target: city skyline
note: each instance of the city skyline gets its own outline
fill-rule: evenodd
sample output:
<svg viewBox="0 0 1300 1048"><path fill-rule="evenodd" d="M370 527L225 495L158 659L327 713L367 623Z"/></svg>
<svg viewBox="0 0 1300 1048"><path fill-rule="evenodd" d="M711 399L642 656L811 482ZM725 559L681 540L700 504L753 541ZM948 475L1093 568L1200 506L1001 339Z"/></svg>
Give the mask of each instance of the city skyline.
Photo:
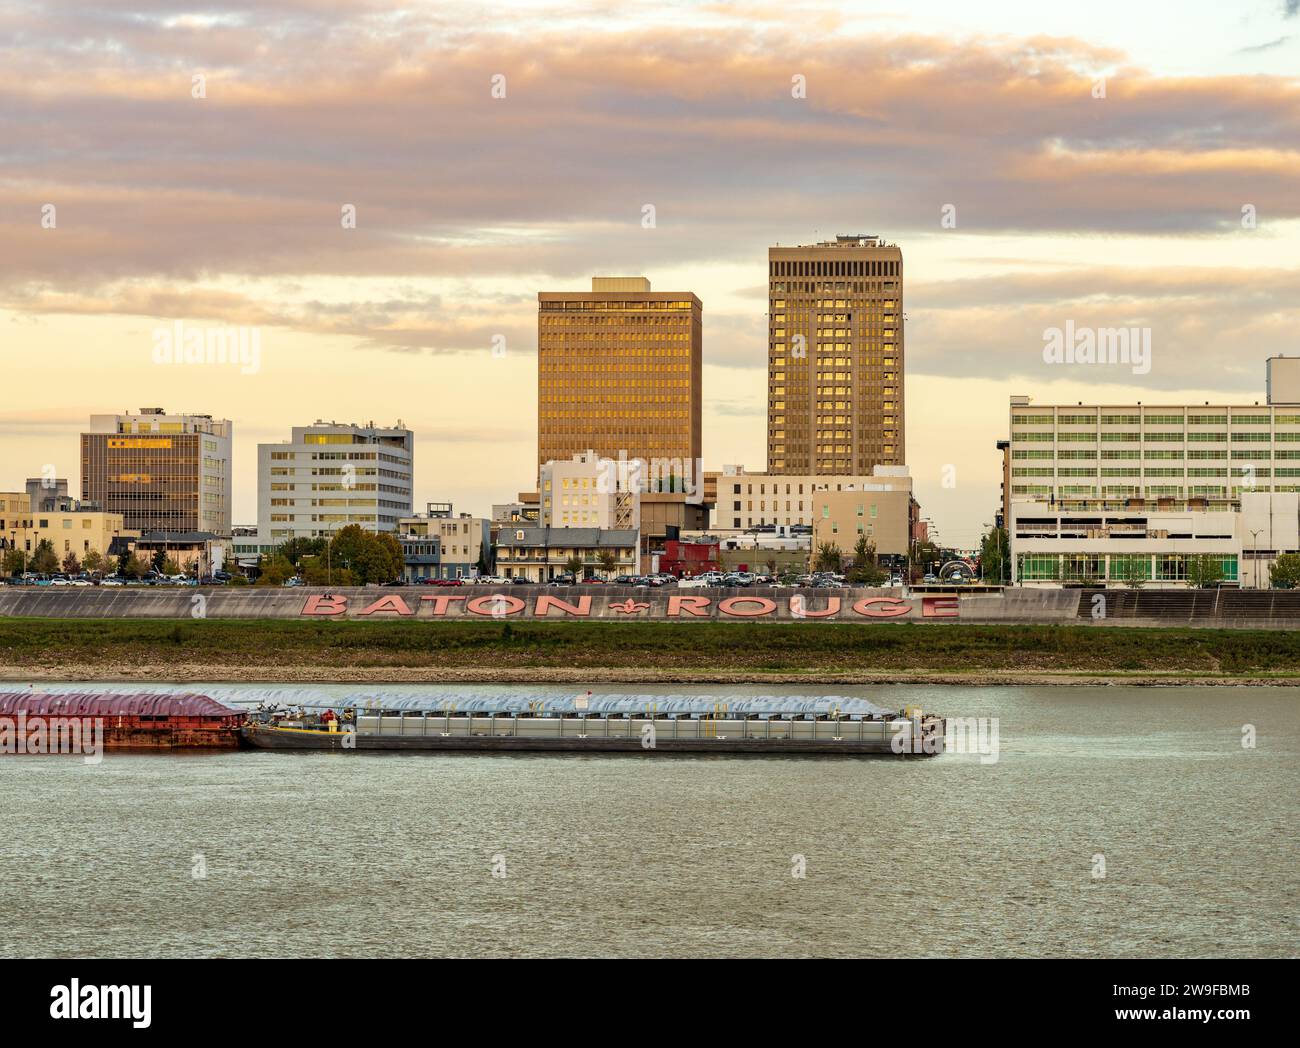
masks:
<svg viewBox="0 0 1300 1048"><path fill-rule="evenodd" d="M51 465L79 491L76 434L90 415L160 404L235 421L234 519L256 518L256 445L323 416L349 422L403 420L417 435L416 505L441 498L478 513L535 485L536 292L584 288L592 273L643 273L656 288L690 290L703 301L704 466L766 466L766 262L768 249L865 231L900 245L908 260L907 455L921 505L947 543L971 547L996 508L1008 394L1052 402L1172 403L1263 399L1258 361L1293 347L1297 191L1288 175L1295 153L1294 5L1264 1L1227 14L1207 4L1181 5L1177 59L1159 17L1104 3L1058 27L1046 13L1024 24L1022 3L981 8L976 26L957 4L922 4L908 17L878 8L747 10L721 5L630 5L606 22L590 7L529 7L507 29L465 28L457 6L403 12L400 35L369 5L315 17L297 6L221 7L206 15L174 16L147 3L136 13L11 12L0 103L23 146L0 157L8 204L0 215L0 315L7 389L0 432L14 483ZM1150 328L1154 346L1150 372L1045 364L1042 332L1070 324ZM157 335L177 323L258 329L258 369L156 363ZM80 77L55 75L56 60L87 37L114 45L86 53ZM666 33L648 14L668 6L690 33ZM59 144L77 142L75 165Z"/></svg>

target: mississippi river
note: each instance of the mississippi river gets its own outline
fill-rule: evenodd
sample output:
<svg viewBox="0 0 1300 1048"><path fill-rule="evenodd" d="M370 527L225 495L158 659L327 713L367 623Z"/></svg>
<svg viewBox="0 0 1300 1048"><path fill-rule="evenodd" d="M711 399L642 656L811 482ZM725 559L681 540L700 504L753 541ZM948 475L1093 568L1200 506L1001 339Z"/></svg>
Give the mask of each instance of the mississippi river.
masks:
<svg viewBox="0 0 1300 1048"><path fill-rule="evenodd" d="M1296 956L1300 949L1297 832L1300 821L1300 688L847 687L828 691L996 723L996 754L949 754L930 760L565 755L291 754L260 751L171 755L108 755L95 767L72 757L0 757L0 952L7 956L860 956ZM418 693L558 695L576 690L548 687L188 686L232 703ZM671 694L818 694L816 688L673 688ZM654 687L613 686L600 691L654 695ZM89 684L49 686L51 691L104 690Z"/></svg>

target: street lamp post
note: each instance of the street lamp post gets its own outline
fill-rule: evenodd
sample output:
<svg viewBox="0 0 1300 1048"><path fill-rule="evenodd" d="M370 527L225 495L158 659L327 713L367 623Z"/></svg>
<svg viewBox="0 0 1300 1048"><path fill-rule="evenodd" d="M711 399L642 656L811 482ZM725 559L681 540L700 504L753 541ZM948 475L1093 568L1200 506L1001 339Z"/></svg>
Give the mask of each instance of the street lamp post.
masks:
<svg viewBox="0 0 1300 1048"><path fill-rule="evenodd" d="M1254 588L1259 590L1259 574L1258 545L1257 538L1263 529L1251 531L1252 539L1252 558L1254 566Z"/></svg>

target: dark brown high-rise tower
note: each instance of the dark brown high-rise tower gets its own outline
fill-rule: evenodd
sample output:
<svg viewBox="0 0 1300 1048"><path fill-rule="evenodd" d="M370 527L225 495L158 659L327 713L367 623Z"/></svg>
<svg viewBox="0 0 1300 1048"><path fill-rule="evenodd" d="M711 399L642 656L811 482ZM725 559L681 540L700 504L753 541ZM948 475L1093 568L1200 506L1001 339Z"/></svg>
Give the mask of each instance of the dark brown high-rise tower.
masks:
<svg viewBox="0 0 1300 1048"><path fill-rule="evenodd" d="M817 475L833 474L870 475L874 466L905 464L903 384L903 283L901 250L873 236L854 235L812 245L769 248L768 472L782 474Z"/></svg>

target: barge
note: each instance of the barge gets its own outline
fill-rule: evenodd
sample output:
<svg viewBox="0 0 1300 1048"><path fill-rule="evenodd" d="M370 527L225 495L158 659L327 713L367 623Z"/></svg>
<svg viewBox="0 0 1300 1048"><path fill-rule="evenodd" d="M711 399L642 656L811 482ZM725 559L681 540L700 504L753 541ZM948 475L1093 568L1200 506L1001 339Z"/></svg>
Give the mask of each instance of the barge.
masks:
<svg viewBox="0 0 1300 1048"><path fill-rule="evenodd" d="M666 701L634 696L586 697L546 702L515 699L469 700L459 703L422 699L306 707L289 717L264 711L251 715L242 732L247 745L270 750L327 751L528 752L672 754L756 754L932 756L943 752L946 721L913 707L894 713L857 698L792 699L783 697L733 699L679 698Z"/></svg>
<svg viewBox="0 0 1300 1048"><path fill-rule="evenodd" d="M78 752L93 738L107 750L233 749L241 745L241 728L247 712L200 694L112 693L76 693L50 694L28 691L0 693L0 754L32 754Z"/></svg>

